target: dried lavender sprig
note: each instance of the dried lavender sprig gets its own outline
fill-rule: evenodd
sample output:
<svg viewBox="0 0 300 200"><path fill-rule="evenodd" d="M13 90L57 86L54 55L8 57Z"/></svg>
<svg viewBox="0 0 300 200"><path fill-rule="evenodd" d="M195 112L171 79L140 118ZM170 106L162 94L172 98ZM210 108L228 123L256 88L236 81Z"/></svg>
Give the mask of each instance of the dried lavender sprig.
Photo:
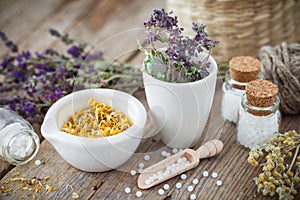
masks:
<svg viewBox="0 0 300 200"><path fill-rule="evenodd" d="M69 47L66 53L60 53L53 49L49 48L44 51L33 54L28 50L20 52L13 52L4 58L0 64L0 68L1 74L5 74L5 78L0 79L1 91L5 92L5 97L0 97L0 105L9 107L17 112L30 122L41 123L45 114L48 109L56 100L69 93L77 89L81 89L95 87L108 87L112 88L122 80L122 84L131 83L133 79L141 83L141 75L138 69L120 62L115 61L111 63L107 63L103 58L103 52L99 51L95 52L89 52L93 47L89 44L77 42L66 34L62 34L55 30L51 29L50 34L56 37ZM5 42L9 40L4 33L0 31L0 39ZM16 92L21 95L17 96L13 96ZM129 81L125 78L129 76ZM128 91L128 87L123 88Z"/></svg>

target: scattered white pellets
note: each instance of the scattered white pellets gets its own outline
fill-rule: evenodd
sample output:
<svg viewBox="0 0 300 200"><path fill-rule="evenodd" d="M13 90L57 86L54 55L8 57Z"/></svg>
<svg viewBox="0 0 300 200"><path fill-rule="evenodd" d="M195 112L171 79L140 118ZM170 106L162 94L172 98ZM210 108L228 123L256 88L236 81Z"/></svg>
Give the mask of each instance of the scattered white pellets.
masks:
<svg viewBox="0 0 300 200"><path fill-rule="evenodd" d="M191 185L189 185L187 189L189 192L192 192L194 189L195 188Z"/></svg>
<svg viewBox="0 0 300 200"><path fill-rule="evenodd" d="M150 160L150 156L149 155L145 155L144 158L145 161L149 161Z"/></svg>
<svg viewBox="0 0 300 200"><path fill-rule="evenodd" d="M218 176L217 172L213 172L212 175L213 178L217 178Z"/></svg>
<svg viewBox="0 0 300 200"><path fill-rule="evenodd" d="M179 189L182 187L182 183L178 182L177 182L175 186L178 190Z"/></svg>
<svg viewBox="0 0 300 200"><path fill-rule="evenodd" d="M145 184L148 185L149 185L152 183L157 180L161 180L166 177L173 173L176 173L177 171L190 164L190 161L187 160L187 158L183 157L179 158L178 158L176 162L169 164L168 164L164 170L156 172L149 176L147 180L145 180ZM187 178L186 174L182 174L181 177L182 180L188 179ZM138 171L138 173L142 173L143 168L139 168ZM169 186L165 186L168 187L169 189Z"/></svg>
<svg viewBox="0 0 300 200"><path fill-rule="evenodd" d="M203 173L203 177L208 177L209 175L208 171L204 171Z"/></svg>
<svg viewBox="0 0 300 200"><path fill-rule="evenodd" d="M135 170L131 170L130 173L132 176L136 175L137 172Z"/></svg>
<svg viewBox="0 0 300 200"><path fill-rule="evenodd" d="M139 199L142 195L142 192L141 191L137 191L136 194L136 195Z"/></svg>
<svg viewBox="0 0 300 200"><path fill-rule="evenodd" d="M198 185L199 181L196 177L195 179L193 179L192 183L196 185L197 183Z"/></svg>
<svg viewBox="0 0 300 200"><path fill-rule="evenodd" d="M140 169L144 168L144 163L140 162L142 163L138 163L140 164L138 165Z"/></svg>
<svg viewBox="0 0 300 200"><path fill-rule="evenodd" d="M168 190L170 188L169 184L164 184L163 188L166 190Z"/></svg>
<svg viewBox="0 0 300 200"><path fill-rule="evenodd" d="M166 151L162 151L161 154L161 156L165 157L167 153Z"/></svg>
<svg viewBox="0 0 300 200"><path fill-rule="evenodd" d="M181 178L182 180L186 180L187 179L187 175L185 174L181 174Z"/></svg>
<svg viewBox="0 0 300 200"><path fill-rule="evenodd" d="M170 153L166 153L165 157L167 157L167 158L171 156L171 154Z"/></svg>
<svg viewBox="0 0 300 200"><path fill-rule="evenodd" d="M35 163L35 165L39 166L40 164L41 166L41 161L40 160L36 160Z"/></svg>
<svg viewBox="0 0 300 200"><path fill-rule="evenodd" d="M158 194L162 196L163 194L164 196L164 190L163 189L159 189L158 192Z"/></svg>
<svg viewBox="0 0 300 200"><path fill-rule="evenodd" d="M127 194L131 192L131 189L128 187L125 188L125 193L127 193Z"/></svg>
<svg viewBox="0 0 300 200"><path fill-rule="evenodd" d="M218 185L216 186L221 186L222 185L222 181L220 180L218 180L216 184Z"/></svg>
<svg viewBox="0 0 300 200"><path fill-rule="evenodd" d="M196 195L195 194L191 194L190 196L190 200L196 200Z"/></svg>
<svg viewBox="0 0 300 200"><path fill-rule="evenodd" d="M177 148L173 148L172 151L174 154L178 153L178 149Z"/></svg>

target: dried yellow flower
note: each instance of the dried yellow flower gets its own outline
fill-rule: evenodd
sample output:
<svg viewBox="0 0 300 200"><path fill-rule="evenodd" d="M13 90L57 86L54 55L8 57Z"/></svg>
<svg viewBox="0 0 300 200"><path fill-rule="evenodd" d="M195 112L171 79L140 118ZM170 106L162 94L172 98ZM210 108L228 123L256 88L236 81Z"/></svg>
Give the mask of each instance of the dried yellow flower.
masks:
<svg viewBox="0 0 300 200"><path fill-rule="evenodd" d="M78 199L79 197L78 193L74 192L72 194L72 198L74 199Z"/></svg>
<svg viewBox="0 0 300 200"><path fill-rule="evenodd" d="M120 133L126 130L133 124L132 120L127 117L126 115L119 111L114 110L111 106L101 103L96 102L95 99L90 99L89 102L90 107L87 109L77 111L74 115L72 115L68 121L64 123L61 130L72 135L92 138L112 136Z"/></svg>
<svg viewBox="0 0 300 200"><path fill-rule="evenodd" d="M278 195L279 199L294 199L294 197L297 193L297 189L300 185L295 183L300 183L300 155L298 155L300 148L300 135L295 131L290 131L283 134L279 133L274 133L274 137L270 138L269 142L264 144L262 147L258 147L252 148L249 153L248 162L254 166L262 166L262 172L254 179L257 186L257 191L267 196L272 196L276 194ZM263 162L260 164L254 165L255 162ZM265 158L263 157L264 153L262 152L266 152ZM255 155L259 154L259 158Z"/></svg>

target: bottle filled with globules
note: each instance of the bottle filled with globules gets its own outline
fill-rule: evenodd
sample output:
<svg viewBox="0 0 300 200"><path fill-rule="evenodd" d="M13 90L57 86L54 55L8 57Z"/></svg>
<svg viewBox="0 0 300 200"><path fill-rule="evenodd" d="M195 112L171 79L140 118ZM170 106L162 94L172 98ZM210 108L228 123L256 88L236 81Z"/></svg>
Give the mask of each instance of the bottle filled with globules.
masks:
<svg viewBox="0 0 300 200"><path fill-rule="evenodd" d="M40 141L38 135L34 131L31 125L25 119L20 116L15 112L9 109L4 108L0 108L0 157L5 160L14 165L23 164L27 163L34 158L38 151L40 145Z"/></svg>
<svg viewBox="0 0 300 200"><path fill-rule="evenodd" d="M269 138L273 137L275 132L278 132L281 119L281 115L279 109L280 100L277 95L278 91L278 87L270 81L264 80L256 80L248 83L246 87L246 92L242 97L241 106L239 112L237 126L237 142L245 147L250 148L257 146L262 146L264 143L269 141Z"/></svg>
<svg viewBox="0 0 300 200"><path fill-rule="evenodd" d="M225 76L225 81L222 88L223 92L222 105L222 116L224 120L236 123L239 109L241 104L241 98L245 91L245 87L248 82L255 80L259 77L260 67L260 61L255 58L248 56L240 56L234 57L229 61L229 70Z"/></svg>

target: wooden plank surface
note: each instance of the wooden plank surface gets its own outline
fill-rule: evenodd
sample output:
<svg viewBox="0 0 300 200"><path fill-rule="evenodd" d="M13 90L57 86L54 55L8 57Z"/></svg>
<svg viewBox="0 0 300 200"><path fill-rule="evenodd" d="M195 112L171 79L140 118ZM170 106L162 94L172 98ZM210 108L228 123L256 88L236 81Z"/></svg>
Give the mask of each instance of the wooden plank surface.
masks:
<svg viewBox="0 0 300 200"><path fill-rule="evenodd" d="M142 23L149 15L153 9L163 7L164 2L159 0L146 1L134 0L129 1L103 0L71 1L72 0L38 1L34 0L16 1L5 0L0 2L0 24L3 29L12 39L16 40L21 48L29 48L35 50L41 50L51 46L60 49L64 49L55 38L49 36L47 32L48 28L55 28L62 32L66 32L79 39L95 44L97 48L102 49L115 58L122 54L121 60L129 60L131 64L139 67L144 57L141 53L136 53L136 38L143 40ZM75 191L79 195L79 199L136 199L135 194L138 190L136 182L138 176L131 176L129 172L133 169L138 169L139 162L144 162L148 166L162 159L159 153L163 150L172 151L163 145L158 134L152 137L144 139L134 155L128 162L118 169L103 173L89 173L78 170L66 163L46 140L42 141L40 151L34 160L27 164L14 167L3 161L0 161L0 174L1 182L13 177L50 177L47 183L59 189L48 194L45 190L40 194L35 195L36 199L72 199L72 195ZM142 199L189 199L190 193L186 190L194 178L199 178L200 182L195 187L193 193L197 195L199 199L253 199L256 189L252 178L258 174L258 170L250 166L247 162L248 150L239 146L236 141L235 125L222 120L220 112L222 93L221 89L222 81L218 80L215 97L208 125L200 143L219 137L225 144L224 149L220 155L210 159L202 160L198 167L186 173L188 178L184 182L178 176L166 182L171 186L162 197L156 192L163 187L163 183L149 190L144 190ZM300 115L294 116L283 116L281 131L285 131L293 129L300 131L299 123ZM0 199L32 199L30 191L19 190L6 196L0 192ZM204 170L211 172L218 172L220 180L224 181L221 187L216 186L216 179L211 178L203 178L202 174ZM136 90L134 95L140 99L147 108L145 95L143 90ZM177 182L183 182L183 188L179 190L174 187ZM146 162L142 159L145 154L151 155L151 160ZM129 194L125 194L124 189L128 185L133 191ZM33 162L38 159L45 163L38 166ZM6 51L3 44L0 48L1 55ZM269 199L258 195L255 199ZM15 14L22 13L22 20ZM16 183L12 188L18 188Z"/></svg>

